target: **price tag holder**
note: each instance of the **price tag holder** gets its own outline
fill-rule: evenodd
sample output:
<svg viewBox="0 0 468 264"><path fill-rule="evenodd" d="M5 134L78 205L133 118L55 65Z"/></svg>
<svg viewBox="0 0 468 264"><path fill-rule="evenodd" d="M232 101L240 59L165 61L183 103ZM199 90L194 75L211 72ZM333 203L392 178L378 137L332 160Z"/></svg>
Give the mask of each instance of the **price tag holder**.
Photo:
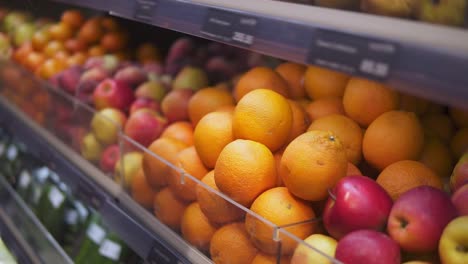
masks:
<svg viewBox="0 0 468 264"><path fill-rule="evenodd" d="M392 65L397 55L398 48L396 44L386 41L357 36L349 34L336 32L328 30L317 29L312 40L307 60L308 63L329 68L347 73L353 75L359 75L368 78L380 81L385 80L390 74Z"/></svg>
<svg viewBox="0 0 468 264"><path fill-rule="evenodd" d="M152 22L154 16L156 12L156 9L158 5L158 0L136 0L135 3L134 16L133 14L134 19L136 19L145 22Z"/></svg>
<svg viewBox="0 0 468 264"><path fill-rule="evenodd" d="M31 176L28 171L23 170L20 174L19 179L19 186L24 189L28 187L31 182Z"/></svg>
<svg viewBox="0 0 468 264"><path fill-rule="evenodd" d="M60 207L65 200L65 197L63 193L61 192L55 186L50 190L49 195L49 200L54 208L56 209L56 208Z"/></svg>
<svg viewBox="0 0 468 264"><path fill-rule="evenodd" d="M120 245L108 239L107 239L103 241L99 249L99 253L103 256L114 261L118 261L120 257L121 251L122 249Z"/></svg>
<svg viewBox="0 0 468 264"><path fill-rule="evenodd" d="M259 23L259 19L255 17L238 13L213 8L209 8L205 16L200 33L215 40L239 45L245 47L249 47L254 43L256 30Z"/></svg>
<svg viewBox="0 0 468 264"><path fill-rule="evenodd" d="M86 232L88 238L90 239L96 244L100 245L106 235L106 232L102 227L95 223L91 223Z"/></svg>
<svg viewBox="0 0 468 264"><path fill-rule="evenodd" d="M148 256L145 263L154 264L174 264L185 263L181 260L180 260L178 256L172 252L159 241L155 241L153 247L152 247Z"/></svg>

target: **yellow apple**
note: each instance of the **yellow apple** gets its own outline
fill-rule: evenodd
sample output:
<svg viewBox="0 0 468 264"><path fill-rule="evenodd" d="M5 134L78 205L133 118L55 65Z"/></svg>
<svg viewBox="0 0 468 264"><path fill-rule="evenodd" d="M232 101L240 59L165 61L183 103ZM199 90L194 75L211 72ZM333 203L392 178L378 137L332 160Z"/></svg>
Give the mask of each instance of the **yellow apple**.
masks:
<svg viewBox="0 0 468 264"><path fill-rule="evenodd" d="M94 115L91 121L91 128L97 139L103 144L107 145L112 144L117 142L119 133L122 129L125 124L127 118L123 112L117 109L113 108L104 108L98 112Z"/></svg>
<svg viewBox="0 0 468 264"><path fill-rule="evenodd" d="M85 159L86 159L90 161L99 161L101 154L103 149L101 145L94 135L95 134L89 133L83 138L80 148L81 154Z"/></svg>
<svg viewBox="0 0 468 264"><path fill-rule="evenodd" d="M451 221L445 228L442 234L441 238L439 242L439 253L442 264L464 264L468 263L468 216L461 216Z"/></svg>
<svg viewBox="0 0 468 264"><path fill-rule="evenodd" d="M130 152L123 155L123 157L118 160L115 166L115 171L114 169L115 177L115 181L121 184L122 178L122 174L124 174L123 181L124 179L124 186L126 187L130 186L134 175L135 175L142 166L142 162L143 154L140 152L133 151L135 152ZM123 164L123 169L122 167Z"/></svg>
<svg viewBox="0 0 468 264"><path fill-rule="evenodd" d="M323 254L321 254L303 244L298 245L298 246L295 250L291 260L291 264L303 264L307 263L322 264L331 264L334 262L330 259L334 257L337 245L337 241L333 238L325 235L319 234L313 234L305 239L304 242L305 242L314 248L323 253ZM331 258L324 257L324 254Z"/></svg>

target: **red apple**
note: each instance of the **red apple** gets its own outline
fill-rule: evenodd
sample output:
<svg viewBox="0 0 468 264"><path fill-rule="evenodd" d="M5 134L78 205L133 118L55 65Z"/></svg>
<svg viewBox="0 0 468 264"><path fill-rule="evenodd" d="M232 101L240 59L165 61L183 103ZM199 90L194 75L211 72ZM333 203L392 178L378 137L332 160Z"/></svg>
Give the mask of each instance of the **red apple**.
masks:
<svg viewBox="0 0 468 264"><path fill-rule="evenodd" d="M167 124L167 120L155 111L148 109L140 109L133 113L129 118L125 126L124 130L125 134L142 145L146 147L148 146L161 135Z"/></svg>
<svg viewBox="0 0 468 264"><path fill-rule="evenodd" d="M429 252L436 249L443 230L448 223L457 216L457 211L448 194L440 190L430 186L419 186L408 191L402 194L395 202L390 213L387 229L389 234L405 251L419 253Z"/></svg>
<svg viewBox="0 0 468 264"><path fill-rule="evenodd" d="M401 257L399 245L385 234L372 230L359 230L350 233L341 239L338 243L335 254L335 258L340 261L347 264L362 264L366 263L393 264L401 264Z"/></svg>
<svg viewBox="0 0 468 264"><path fill-rule="evenodd" d="M99 84L93 94L93 98L95 106L99 110L104 108L111 107L126 111L134 100L133 92L130 86L125 82L120 81L111 79L106 79Z"/></svg>
<svg viewBox="0 0 468 264"><path fill-rule="evenodd" d="M150 109L155 111L158 112L160 111L160 107L159 103L149 98L137 98L132 104L130 108L130 115L131 115L135 112L140 109Z"/></svg>
<svg viewBox="0 0 468 264"><path fill-rule="evenodd" d="M161 109L163 113L166 117L170 123L177 121L181 121L188 120L188 103L190 99L193 94L193 91L189 89L179 89L177 90L173 90L167 94L164 98L161 103Z"/></svg>
<svg viewBox="0 0 468 264"><path fill-rule="evenodd" d="M113 74L116 69L118 68L119 64L119 60L117 56L115 55L108 54L103 56L97 57L91 57L85 62L84 67L86 70L94 68L98 68L105 71L109 74Z"/></svg>
<svg viewBox="0 0 468 264"><path fill-rule="evenodd" d="M339 181L331 191L324 212L323 218L326 229L330 235L337 239L341 238L352 231L363 229L371 229L379 231L385 230L386 223L393 203L392 199L386 191L378 184L373 180L364 176L347 176Z"/></svg>
<svg viewBox="0 0 468 264"><path fill-rule="evenodd" d="M78 88L79 93L83 93L88 94L94 92L95 89L99 83L109 77L108 73L103 69L99 68L95 68L89 69L84 72L81 76L79 81Z"/></svg>
<svg viewBox="0 0 468 264"><path fill-rule="evenodd" d="M62 72L59 80L60 82L60 87L66 91L71 94L75 94L77 88L80 80L81 78L82 70L80 66L74 66L69 68Z"/></svg>
<svg viewBox="0 0 468 264"><path fill-rule="evenodd" d="M454 192L463 185L468 184L468 152L466 152L459 160L456 165L452 173L452 175L450 179L451 187L452 191Z"/></svg>
<svg viewBox="0 0 468 264"><path fill-rule="evenodd" d="M116 143L105 148L101 155L100 165L101 171L102 169L105 173L112 172L113 172L117 162L120 158L120 149L118 145Z"/></svg>
<svg viewBox="0 0 468 264"><path fill-rule="evenodd" d="M147 81L147 75L145 71L141 68L137 66L131 65L126 67L125 67L117 71L114 76L114 79L119 81L126 82L130 87L135 88L142 83L146 81Z"/></svg>
<svg viewBox="0 0 468 264"><path fill-rule="evenodd" d="M466 184L461 187L457 189L457 191L453 194L451 198L452 202L455 206L460 216L467 215L468 215L468 184Z"/></svg>

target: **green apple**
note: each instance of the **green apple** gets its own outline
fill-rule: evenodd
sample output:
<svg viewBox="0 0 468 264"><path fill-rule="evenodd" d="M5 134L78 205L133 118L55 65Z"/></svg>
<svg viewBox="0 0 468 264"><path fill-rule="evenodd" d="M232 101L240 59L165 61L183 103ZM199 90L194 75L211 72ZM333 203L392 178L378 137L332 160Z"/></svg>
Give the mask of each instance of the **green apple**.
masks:
<svg viewBox="0 0 468 264"><path fill-rule="evenodd" d="M166 94L166 89L164 85L161 81L157 80L150 80L138 86L137 90L135 92L135 96L138 98L149 98L154 100L158 102L162 102L161 101Z"/></svg>
<svg viewBox="0 0 468 264"><path fill-rule="evenodd" d="M361 9L366 12L376 14L387 16L402 17L408 17L412 16L417 9L419 5L420 0L361 0Z"/></svg>
<svg viewBox="0 0 468 264"><path fill-rule="evenodd" d="M360 0L315 0L315 4L319 6L332 8L341 9L357 9L359 6Z"/></svg>
<svg viewBox="0 0 468 264"><path fill-rule="evenodd" d="M36 28L34 24L27 22L29 23L24 23L22 24L14 30L14 45L19 46L26 42L30 41L32 37L36 30Z"/></svg>
<svg viewBox="0 0 468 264"><path fill-rule="evenodd" d="M453 26L461 26L464 24L466 12L467 4L467 0L441 0L437 1L429 0L422 0L421 5L418 14L418 19L422 21Z"/></svg>
<svg viewBox="0 0 468 264"><path fill-rule="evenodd" d="M80 145L81 154L84 158L90 161L99 161L103 149L101 145L94 135L95 134L89 133L82 139L81 146Z"/></svg>
<svg viewBox="0 0 468 264"><path fill-rule="evenodd" d="M190 66L186 66L179 72L173 82L173 89L190 89L194 91L207 87L208 83L208 79L206 73L202 69Z"/></svg>
<svg viewBox="0 0 468 264"><path fill-rule="evenodd" d="M439 242L439 252L440 258L442 263L447 264L464 264L468 263L468 216L461 216L451 221L445 228L442 234L441 238Z"/></svg>
<svg viewBox="0 0 468 264"><path fill-rule="evenodd" d="M104 108L98 112L94 115L91 121L91 129L93 133L96 137L102 144L107 145L112 144L117 142L119 133L123 128L125 124L127 119L125 114L121 111L115 108Z"/></svg>
<svg viewBox="0 0 468 264"><path fill-rule="evenodd" d="M9 34L13 33L14 30L20 25L24 23L30 21L31 17L28 13L22 12L14 11L9 13L5 16L5 17L3 21L3 27L5 31Z"/></svg>
<svg viewBox="0 0 468 264"><path fill-rule="evenodd" d="M304 264L308 263L321 264L331 264L333 263L332 259L335 255L337 245L337 241L333 238L322 234L312 234L303 241L312 247L323 253L321 254L303 244L298 245L293 254L291 261L291 263L296 264ZM330 257L330 258L325 257L324 254Z"/></svg>
<svg viewBox="0 0 468 264"><path fill-rule="evenodd" d="M0 60L5 59L9 59L12 53L12 48L9 37L5 34L0 32Z"/></svg>
<svg viewBox="0 0 468 264"><path fill-rule="evenodd" d="M143 153L139 152L133 151L135 152L129 152L123 155L123 157L118 160L115 166L115 171L114 169L115 177L115 182L121 183L122 179L124 180L123 185L126 187L130 186L134 176L142 166ZM125 177L122 177L122 173L123 175Z"/></svg>

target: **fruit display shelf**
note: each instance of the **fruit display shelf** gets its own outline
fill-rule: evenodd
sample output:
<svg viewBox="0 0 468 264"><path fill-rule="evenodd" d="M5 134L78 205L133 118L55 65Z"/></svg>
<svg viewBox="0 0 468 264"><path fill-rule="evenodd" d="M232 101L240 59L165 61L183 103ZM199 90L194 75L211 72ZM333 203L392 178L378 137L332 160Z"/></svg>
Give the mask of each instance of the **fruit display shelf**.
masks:
<svg viewBox="0 0 468 264"><path fill-rule="evenodd" d="M127 178L133 162L126 159L135 152L151 156L178 172L181 188L202 188L212 199L216 199L226 206L225 210L235 210L251 219L251 228L265 234L265 242L271 249L271 254L279 259L284 250L293 251L298 243L306 251L316 252L324 256L334 263L340 263L314 248L290 232L299 226L310 228L316 225L317 217L282 226L274 224L241 205L170 163L125 135L117 126L119 153L123 165L116 165L116 170L106 174L95 166L92 157L95 153L91 145L87 145L86 135L89 131L89 125L94 118L100 118L113 127L112 122L98 112L67 94L43 81L38 80L34 75L12 62L4 61L0 63L0 123L14 133L31 151L34 156L40 156L47 166L54 170L70 188L77 197L98 211L110 228L116 232L134 251L149 263L211 263L207 253L193 246L193 241L185 240L181 234L164 224L163 219L159 219L153 214L161 208L150 211L138 204ZM83 153L83 147L88 148Z"/></svg>
<svg viewBox="0 0 468 264"><path fill-rule="evenodd" d="M466 72L468 65L468 31L450 27L360 13L266 0L247 1L207 0L185 1L163 0L116 0L111 4L101 1L79 0L55 0L55 1L104 11L110 14L244 48L291 61L322 66L352 74L382 81L400 90L443 103L462 107L466 107L468 76Z"/></svg>
<svg viewBox="0 0 468 264"><path fill-rule="evenodd" d="M12 250L17 258L18 263L29 263L33 264L40 263L74 263L64 251L31 210L7 182L4 177L0 177L0 192L1 196L0 209L0 231L5 242Z"/></svg>

